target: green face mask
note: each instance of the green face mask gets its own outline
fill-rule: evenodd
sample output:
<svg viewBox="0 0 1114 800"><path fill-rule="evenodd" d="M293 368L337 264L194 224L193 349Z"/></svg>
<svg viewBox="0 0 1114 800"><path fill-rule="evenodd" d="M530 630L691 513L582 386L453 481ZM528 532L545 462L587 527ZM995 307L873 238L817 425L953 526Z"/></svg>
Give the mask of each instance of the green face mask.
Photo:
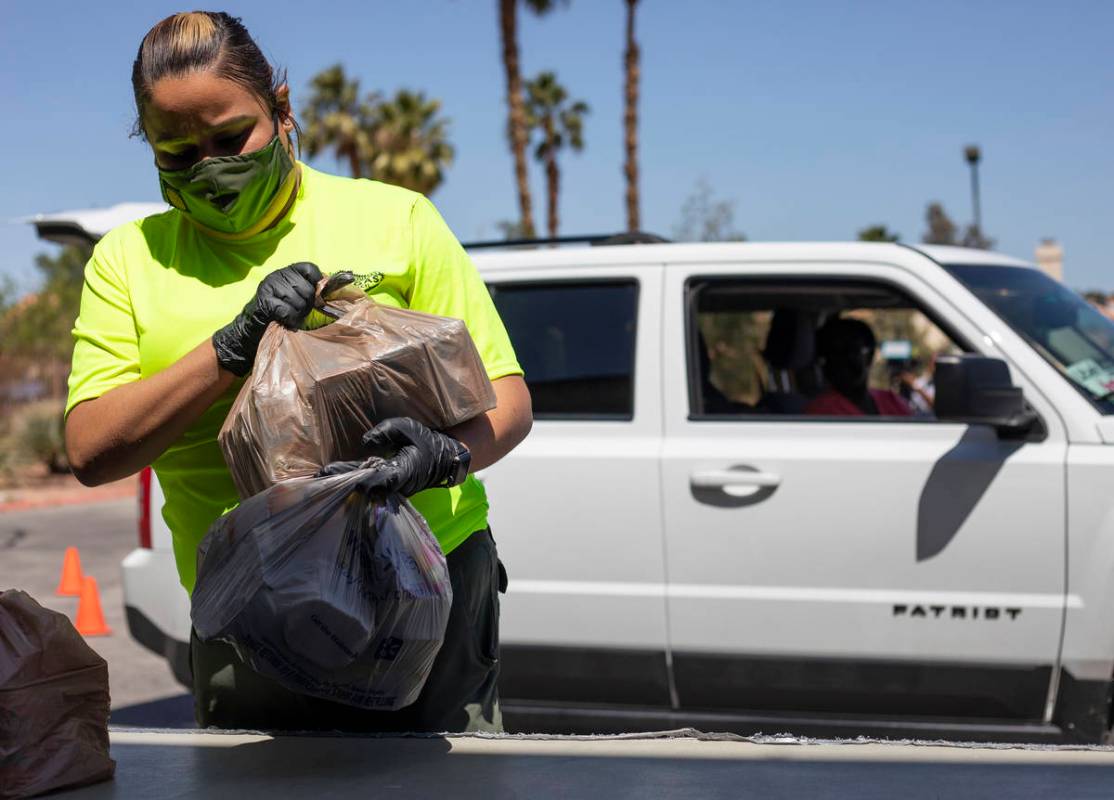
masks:
<svg viewBox="0 0 1114 800"><path fill-rule="evenodd" d="M173 171L158 169L162 194L165 201L205 227L226 234L242 233L261 221L295 166L278 134L276 122L276 135L268 144L258 150L233 156L207 158L187 169Z"/></svg>

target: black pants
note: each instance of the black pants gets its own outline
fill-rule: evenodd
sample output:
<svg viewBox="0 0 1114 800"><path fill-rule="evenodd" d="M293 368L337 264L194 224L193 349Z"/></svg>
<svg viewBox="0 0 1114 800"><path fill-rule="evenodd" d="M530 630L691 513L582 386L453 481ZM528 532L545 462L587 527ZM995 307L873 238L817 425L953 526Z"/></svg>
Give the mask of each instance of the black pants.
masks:
<svg viewBox="0 0 1114 800"><path fill-rule="evenodd" d="M295 693L254 671L239 658L231 646L222 642L202 642L191 632L190 654L196 719L199 726L237 729L372 732L424 732L503 731L497 692L499 591L505 591L506 577L489 530L477 531L447 556L453 599L444 640L425 685L415 703L395 711L367 710Z"/></svg>

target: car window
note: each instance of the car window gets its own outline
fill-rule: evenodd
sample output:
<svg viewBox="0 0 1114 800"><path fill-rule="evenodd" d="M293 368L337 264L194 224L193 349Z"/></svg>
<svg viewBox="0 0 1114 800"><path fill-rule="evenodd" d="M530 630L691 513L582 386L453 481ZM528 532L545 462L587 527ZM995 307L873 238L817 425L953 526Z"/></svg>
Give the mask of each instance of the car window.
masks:
<svg viewBox="0 0 1114 800"><path fill-rule="evenodd" d="M491 294L511 339L531 393L535 419L633 419L634 407L634 372L638 287L636 280L622 281L545 282L491 284Z"/></svg>
<svg viewBox="0 0 1114 800"><path fill-rule="evenodd" d="M1021 336L1104 415L1114 414L1114 324L1077 294L1042 272L1033 268L990 265L946 265L946 269L964 284Z"/></svg>
<svg viewBox="0 0 1114 800"><path fill-rule="evenodd" d="M931 374L937 356L965 351L917 302L890 284L862 281L802 280L771 281L707 279L689 281L688 342L690 417L696 419L748 418L775 416L811 419L861 417L882 420L933 419L934 388Z"/></svg>

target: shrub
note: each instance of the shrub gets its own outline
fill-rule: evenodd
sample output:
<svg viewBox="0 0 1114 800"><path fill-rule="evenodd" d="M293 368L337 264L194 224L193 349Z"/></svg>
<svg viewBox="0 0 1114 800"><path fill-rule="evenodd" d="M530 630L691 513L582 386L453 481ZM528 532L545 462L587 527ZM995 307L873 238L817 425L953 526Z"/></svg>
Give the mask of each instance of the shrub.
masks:
<svg viewBox="0 0 1114 800"><path fill-rule="evenodd" d="M44 401L29 405L20 415L15 427L15 443L18 457L25 461L44 464L52 473L63 473L69 470L65 455L63 407L60 403L52 401Z"/></svg>

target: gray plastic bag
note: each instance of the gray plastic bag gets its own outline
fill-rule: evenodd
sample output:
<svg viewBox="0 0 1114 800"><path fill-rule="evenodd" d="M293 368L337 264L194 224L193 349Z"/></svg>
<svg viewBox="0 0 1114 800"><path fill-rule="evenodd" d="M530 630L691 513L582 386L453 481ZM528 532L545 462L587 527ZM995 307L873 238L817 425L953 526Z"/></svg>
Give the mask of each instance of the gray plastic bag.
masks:
<svg viewBox="0 0 1114 800"><path fill-rule="evenodd" d="M196 584L192 596L192 620L200 640L226 640L256 672L276 680L292 691L368 709L394 710L412 703L421 692L442 642L452 601L451 583L444 555L422 516L402 496L379 492L382 460L370 458L361 469L334 477L290 479L252 497L214 523L199 548Z"/></svg>

